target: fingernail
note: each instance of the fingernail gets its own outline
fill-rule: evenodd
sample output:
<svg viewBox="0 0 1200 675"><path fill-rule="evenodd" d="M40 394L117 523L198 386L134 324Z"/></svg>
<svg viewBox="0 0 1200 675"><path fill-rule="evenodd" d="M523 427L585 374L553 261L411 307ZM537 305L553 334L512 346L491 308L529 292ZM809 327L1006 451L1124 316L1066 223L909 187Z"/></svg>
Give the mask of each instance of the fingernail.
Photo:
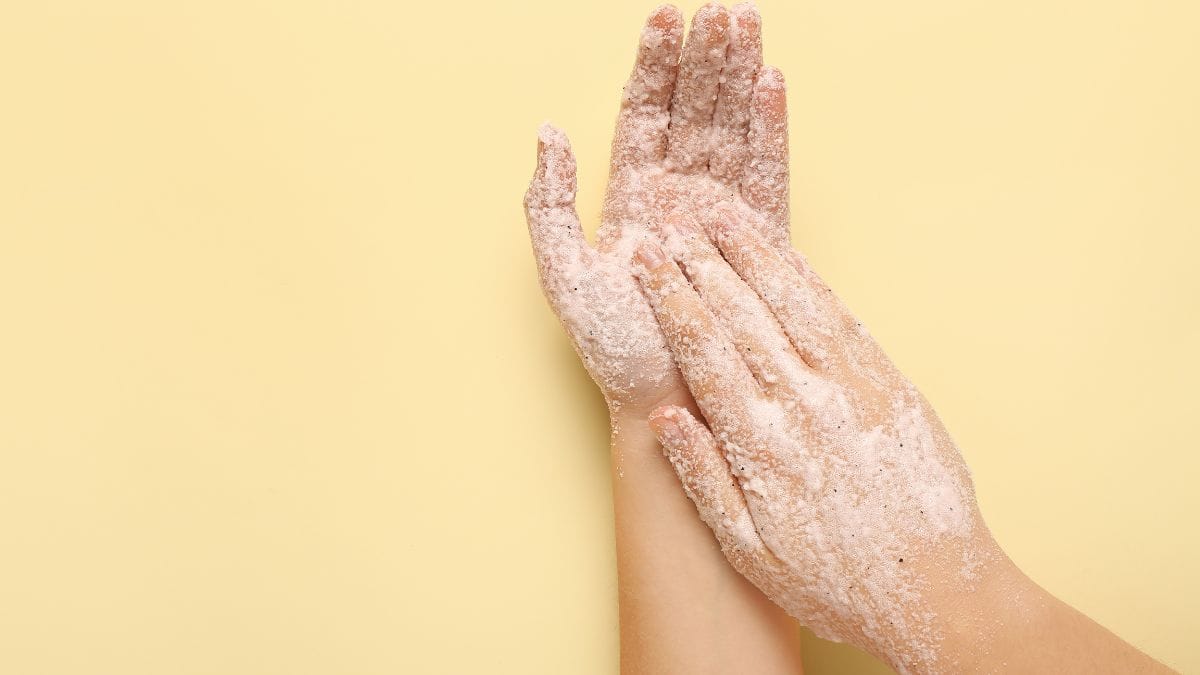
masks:
<svg viewBox="0 0 1200 675"><path fill-rule="evenodd" d="M666 263L666 257L661 248L657 243L647 242L638 247L636 257L641 264L648 270L653 270Z"/></svg>

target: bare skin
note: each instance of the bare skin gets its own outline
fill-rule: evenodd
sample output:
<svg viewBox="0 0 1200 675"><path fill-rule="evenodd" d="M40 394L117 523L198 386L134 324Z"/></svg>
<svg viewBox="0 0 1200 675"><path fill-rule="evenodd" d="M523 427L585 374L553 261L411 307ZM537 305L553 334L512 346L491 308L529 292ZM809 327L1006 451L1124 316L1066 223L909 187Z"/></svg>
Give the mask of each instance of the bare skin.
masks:
<svg viewBox="0 0 1200 675"><path fill-rule="evenodd" d="M685 407L665 405L650 418L685 489L732 563L771 598L820 635L860 646L904 673L1040 672L1171 672L1034 584L1002 553L981 519L965 464L933 410L802 260L782 254L732 210L717 209L702 230L683 220L665 230L668 251L650 242L638 249L643 286L704 421Z"/></svg>
<svg viewBox="0 0 1200 675"><path fill-rule="evenodd" d="M798 631L787 615L727 564L719 546L677 487L676 478L645 418L651 410L662 404L695 407L632 271L631 255L640 242L657 239L656 229L671 214L697 214L722 201L745 213L776 246L788 247L786 127L785 90L780 74L762 65L759 16L751 6L709 5L698 11L686 42L678 9L664 5L650 15L640 40L637 60L625 91L614 139L610 179L596 246L585 241L575 209L575 161L564 133L546 126L540 133L537 170L526 197L526 212L543 291L608 404L612 429L613 483L619 587L622 673L801 673Z"/></svg>

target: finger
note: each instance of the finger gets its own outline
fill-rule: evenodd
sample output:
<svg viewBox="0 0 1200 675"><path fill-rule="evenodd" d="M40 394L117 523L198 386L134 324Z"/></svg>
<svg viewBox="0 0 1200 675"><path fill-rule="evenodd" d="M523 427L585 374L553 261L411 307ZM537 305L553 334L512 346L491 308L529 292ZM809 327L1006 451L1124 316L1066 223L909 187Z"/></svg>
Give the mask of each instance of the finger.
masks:
<svg viewBox="0 0 1200 675"><path fill-rule="evenodd" d="M576 164L567 135L549 124L544 124L539 130L537 166L524 201L531 241L544 292L556 310L569 296L572 280L578 277L580 270L590 262L595 253L585 240L575 208L576 186Z"/></svg>
<svg viewBox="0 0 1200 675"><path fill-rule="evenodd" d="M813 374L800 357L768 307L726 262L707 235L686 223L673 220L664 226L666 243L673 256L683 264L687 276L707 306L727 332L737 351L766 393L776 399L795 400L813 378Z"/></svg>
<svg viewBox="0 0 1200 675"><path fill-rule="evenodd" d="M862 321L858 319L812 267L805 256L797 250L788 249L784 256L816 292L820 297L826 313L830 318L843 360L859 364L857 370L862 371L864 365L878 369L894 370L894 365L871 336L869 331Z"/></svg>
<svg viewBox="0 0 1200 675"><path fill-rule="evenodd" d="M678 76L671 105L671 120L668 132L667 155L668 169L684 172L697 171L706 168L711 148L711 129L721 74L724 66L729 36L729 11L720 5L709 3L696 12L683 49Z"/></svg>
<svg viewBox="0 0 1200 675"><path fill-rule="evenodd" d="M786 88L782 73L774 67L764 66L759 72L753 88L749 132L750 157L744 171L741 189L742 196L749 205L759 211L770 214L778 222L786 224L788 219L788 149Z"/></svg>
<svg viewBox="0 0 1200 675"><path fill-rule="evenodd" d="M755 77L762 64L761 20L757 10L751 2L734 5L731 11L729 46L714 113L714 148L709 161L709 172L719 180L731 186L737 186L750 152L748 135L751 115L751 102Z"/></svg>
<svg viewBox="0 0 1200 675"><path fill-rule="evenodd" d="M665 153L670 114L670 103L677 75L683 30L683 19L676 7L665 5L655 10L648 18L640 38L638 55L633 70L625 87L613 145L613 170L662 161Z"/></svg>
<svg viewBox="0 0 1200 675"><path fill-rule="evenodd" d="M695 400L710 423L728 432L740 432L751 416L745 414L750 405L762 398L757 383L714 318L680 270L657 245L648 242L638 249L637 258L641 268L637 273L670 349Z"/></svg>
<svg viewBox="0 0 1200 675"><path fill-rule="evenodd" d="M743 280L766 304L777 319L793 345L807 364L819 370L828 369L841 355L836 333L835 317L824 294L826 287L815 285L796 268L803 258L782 254L751 228L735 221L720 219L713 223L713 235L724 258Z"/></svg>
<svg viewBox="0 0 1200 675"><path fill-rule="evenodd" d="M739 570L749 561L774 561L759 536L743 493L712 433L683 407L666 406L654 411L648 420L679 478L688 497L695 505L701 518L713 531L724 552Z"/></svg>
<svg viewBox="0 0 1200 675"><path fill-rule="evenodd" d="M840 348L848 358L875 363L881 361L881 352L862 323L833 292L831 287L821 278L802 253L792 248L786 223L779 227L759 214L747 211L732 204L721 203L712 208L712 216L704 220L705 228L711 241L717 237L717 229L722 221L731 222L749 223L767 244L781 255L798 273L819 299L818 304L825 316L829 317ZM805 355L806 362L810 361L812 355Z"/></svg>

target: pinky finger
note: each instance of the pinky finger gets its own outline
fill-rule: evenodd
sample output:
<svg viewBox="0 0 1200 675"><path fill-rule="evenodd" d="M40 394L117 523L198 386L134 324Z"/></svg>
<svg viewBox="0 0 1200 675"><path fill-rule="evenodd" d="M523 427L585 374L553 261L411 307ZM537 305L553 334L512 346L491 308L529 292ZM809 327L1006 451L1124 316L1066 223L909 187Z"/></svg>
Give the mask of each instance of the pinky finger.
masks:
<svg viewBox="0 0 1200 675"><path fill-rule="evenodd" d="M741 190L743 198L750 206L769 217L779 227L786 228L788 220L788 143L786 89L782 73L777 68L766 66L761 69L756 80L752 97L749 137L750 145L750 158L743 175Z"/></svg>
<svg viewBox="0 0 1200 675"><path fill-rule="evenodd" d="M732 562L740 566L738 558L765 559L769 555L757 532L747 504L711 432L685 409L677 406L667 406L654 411L649 420L650 424L663 446L664 452L677 474L689 499L694 503L702 520L712 529L723 549Z"/></svg>

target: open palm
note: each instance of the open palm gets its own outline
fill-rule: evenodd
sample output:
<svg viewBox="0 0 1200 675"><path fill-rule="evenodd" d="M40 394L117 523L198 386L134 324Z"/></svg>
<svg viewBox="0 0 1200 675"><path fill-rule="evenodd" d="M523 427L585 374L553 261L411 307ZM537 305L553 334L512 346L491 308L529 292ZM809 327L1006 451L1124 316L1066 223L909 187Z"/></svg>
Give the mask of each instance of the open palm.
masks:
<svg viewBox="0 0 1200 675"><path fill-rule="evenodd" d="M658 238L658 229L667 219L706 220L716 206L736 209L774 245L790 252L787 204L787 143L785 86L778 70L762 66L760 18L751 4L738 5L729 10L713 3L697 11L685 44L682 17L674 7L662 6L649 17L641 37L637 61L625 89L612 150L612 166L596 246L587 243L575 210L576 166L566 135L547 124L539 132L538 166L524 203L543 290L588 369L613 409L630 406L633 413L644 413L663 402L681 402L689 397L659 328L631 270L631 256L641 241Z"/></svg>

